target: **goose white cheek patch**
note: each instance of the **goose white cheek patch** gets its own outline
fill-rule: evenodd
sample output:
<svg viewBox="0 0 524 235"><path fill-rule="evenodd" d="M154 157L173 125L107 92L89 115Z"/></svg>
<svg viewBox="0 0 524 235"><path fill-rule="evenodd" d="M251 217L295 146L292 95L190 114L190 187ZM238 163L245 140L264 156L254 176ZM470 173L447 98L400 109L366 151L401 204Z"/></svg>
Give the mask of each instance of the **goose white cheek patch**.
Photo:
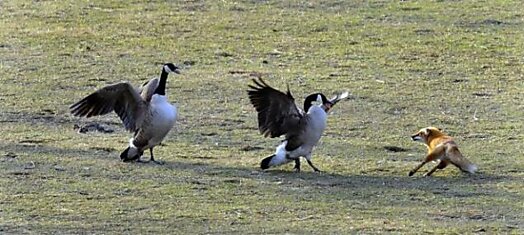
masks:
<svg viewBox="0 0 524 235"><path fill-rule="evenodd" d="M317 97L316 102L321 103L323 103L321 95L317 95Z"/></svg>
<svg viewBox="0 0 524 235"><path fill-rule="evenodd" d="M164 70L168 73L174 72L168 67L170 66L164 65Z"/></svg>

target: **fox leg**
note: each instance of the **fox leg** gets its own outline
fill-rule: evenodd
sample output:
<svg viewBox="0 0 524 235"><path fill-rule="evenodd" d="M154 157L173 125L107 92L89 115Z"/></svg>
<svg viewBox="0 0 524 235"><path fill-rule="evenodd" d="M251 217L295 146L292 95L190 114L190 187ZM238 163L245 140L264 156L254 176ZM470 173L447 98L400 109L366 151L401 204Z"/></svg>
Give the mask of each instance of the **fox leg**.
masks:
<svg viewBox="0 0 524 235"><path fill-rule="evenodd" d="M435 160L439 158L443 153L445 149L445 145L442 145L438 146L426 156L422 163L421 163L416 167L409 172L409 176L411 176L423 166L427 163Z"/></svg>
<svg viewBox="0 0 524 235"><path fill-rule="evenodd" d="M428 162L424 161L422 162L416 167L410 171L408 175L410 176L414 175L416 171L417 171Z"/></svg>
<svg viewBox="0 0 524 235"><path fill-rule="evenodd" d="M427 177L431 176L437 169L444 169L446 166L447 168L448 162L444 160L441 160L438 165L437 165L430 170L430 171L423 175L426 177Z"/></svg>

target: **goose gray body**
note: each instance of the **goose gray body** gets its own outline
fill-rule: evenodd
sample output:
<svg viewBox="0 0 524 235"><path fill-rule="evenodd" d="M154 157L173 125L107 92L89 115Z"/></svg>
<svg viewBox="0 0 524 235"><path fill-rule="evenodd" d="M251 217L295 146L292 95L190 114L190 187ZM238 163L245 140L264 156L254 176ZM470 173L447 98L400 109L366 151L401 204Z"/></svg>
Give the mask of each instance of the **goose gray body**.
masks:
<svg viewBox="0 0 524 235"><path fill-rule="evenodd" d="M269 86L261 79L257 80L253 80L254 85L249 85L248 95L251 102L258 113L258 126L261 133L266 137L278 137L285 134L285 139L277 148L275 154L263 159L260 165L262 169L280 165L295 161L295 169L300 172L300 157L306 158L307 162L316 172L320 170L313 165L311 160L313 148L316 146L322 135L327 123L327 112L340 100L346 97L348 93L343 93L330 100L320 93L311 94L305 99L303 111L296 105L293 97L288 89L286 93L277 90ZM312 104L317 101L320 104Z"/></svg>
<svg viewBox="0 0 524 235"><path fill-rule="evenodd" d="M134 132L133 138L130 139L128 148L123 151L120 156L123 161L140 160L140 157L146 149L150 149L151 161L155 162L153 154L153 148L159 144L165 137L175 124L177 113L177 108L169 103L165 94L165 89L168 73L172 72L179 73L178 68L169 62L162 67L161 77L152 79L146 83L141 88L136 89L129 83L123 82L107 86L98 90L71 106L71 113L76 116L87 117L102 115L115 111L122 121L126 130Z"/></svg>

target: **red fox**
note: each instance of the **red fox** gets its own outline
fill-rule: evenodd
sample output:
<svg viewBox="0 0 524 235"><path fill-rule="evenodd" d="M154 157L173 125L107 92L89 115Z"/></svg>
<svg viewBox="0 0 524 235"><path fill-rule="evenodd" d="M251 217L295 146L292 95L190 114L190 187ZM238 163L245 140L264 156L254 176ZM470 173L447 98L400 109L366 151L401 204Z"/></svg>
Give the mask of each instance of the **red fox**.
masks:
<svg viewBox="0 0 524 235"><path fill-rule="evenodd" d="M412 140L422 142L428 147L428 153L422 163L409 172L409 176L411 176L424 165L429 162L440 160L438 165L433 168L423 176L429 176L434 173L438 169L444 169L450 163L454 165L464 172L473 173L477 170L477 166L472 163L461 154L456 143L454 142L453 138L444 134L440 129L433 127L428 127L420 130L415 134L411 136Z"/></svg>

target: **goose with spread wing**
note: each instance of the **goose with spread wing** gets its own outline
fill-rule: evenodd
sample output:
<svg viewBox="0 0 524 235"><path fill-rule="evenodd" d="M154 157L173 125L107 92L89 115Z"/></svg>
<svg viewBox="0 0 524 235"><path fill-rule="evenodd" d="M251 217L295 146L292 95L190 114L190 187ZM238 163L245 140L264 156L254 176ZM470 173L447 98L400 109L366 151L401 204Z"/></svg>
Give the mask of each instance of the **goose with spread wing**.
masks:
<svg viewBox="0 0 524 235"><path fill-rule="evenodd" d="M328 111L338 102L348 96L347 92L340 94L329 100L321 93L315 93L307 96L304 102L302 111L296 104L288 86L287 92L284 93L271 87L260 78L259 80L253 79L254 85L249 85L248 96L252 105L253 105L258 113L258 129L263 136L274 138L285 134L285 139L276 149L276 153L262 160L260 166L263 169L288 163L294 160L296 172L300 172L300 157L306 158L307 162L315 171L319 172L321 170L314 166L311 160L313 148L316 146L326 126Z"/></svg>
<svg viewBox="0 0 524 235"><path fill-rule="evenodd" d="M176 107L169 103L166 97L166 83L169 73L180 73L179 68L170 62L163 65L160 78L154 78L144 84L140 89L136 89L130 84L126 82L122 82L107 86L100 89L74 104L70 106L70 111L74 116L87 117L102 115L115 111L123 123L126 130L134 132L133 138L130 139L128 147L121 153L120 157L124 162L133 161L141 161L140 158L145 150L150 149L150 162L161 163L154 159L153 152L153 148L159 144L165 137L175 124L177 113Z"/></svg>

